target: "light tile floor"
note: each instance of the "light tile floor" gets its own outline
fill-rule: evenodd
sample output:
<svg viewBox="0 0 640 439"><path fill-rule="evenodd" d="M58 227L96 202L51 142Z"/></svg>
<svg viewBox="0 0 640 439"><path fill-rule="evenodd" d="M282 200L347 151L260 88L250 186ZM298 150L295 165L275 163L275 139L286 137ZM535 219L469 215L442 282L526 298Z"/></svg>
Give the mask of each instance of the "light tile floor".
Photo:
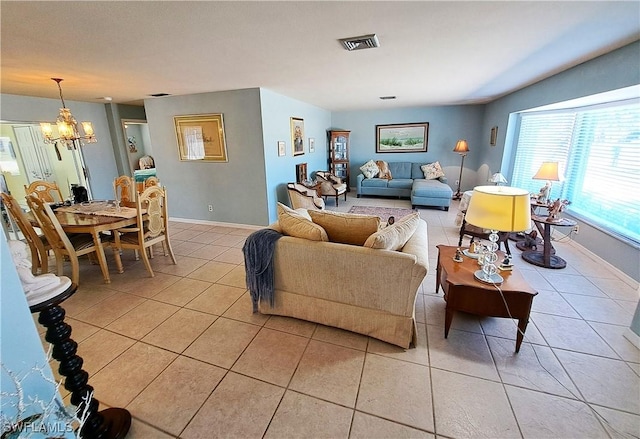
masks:
<svg viewBox="0 0 640 439"><path fill-rule="evenodd" d="M496 438L575 438L638 437L640 433L640 352L622 335L630 323L639 295L638 284L597 261L589 252L563 238L555 242L558 253L569 262L565 270L542 269L523 262L514 248L516 267L540 293L535 299L526 341L518 355L514 353L516 328L510 320L456 313L448 339L443 338L445 305L442 295L435 292L436 244L457 245L456 201L449 211L418 209L429 227L430 272L420 289L417 301L418 347L406 351L368 337L299 320L251 313L250 300L245 288L242 246L249 229L171 222L171 235L179 265L174 265L157 250L153 265L157 276L149 278L142 263L133 259L132 252L124 253L125 274L112 273L112 285L102 284L99 268L83 261L79 291L63 304L101 407L116 406L129 409L135 419L128 438L212 438L216 437L319 438L481 437ZM329 208L346 212L353 204L410 208L410 201L372 198L357 199L353 194L336 209L330 199Z"/></svg>

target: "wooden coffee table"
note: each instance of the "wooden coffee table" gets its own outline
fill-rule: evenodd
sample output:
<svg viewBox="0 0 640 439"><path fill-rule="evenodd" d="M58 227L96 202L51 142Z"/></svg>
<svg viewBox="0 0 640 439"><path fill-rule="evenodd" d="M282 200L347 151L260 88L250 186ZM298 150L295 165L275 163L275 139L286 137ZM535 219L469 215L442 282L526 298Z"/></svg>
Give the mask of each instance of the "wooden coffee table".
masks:
<svg viewBox="0 0 640 439"><path fill-rule="evenodd" d="M446 303L445 326L445 338L447 338L454 312L461 311L477 315L495 317L512 317L518 320L518 327L515 353L519 351L528 322L533 299L537 293L515 269L508 271L501 271L504 282L499 285L502 295L494 285L481 282L474 278L474 272L480 268L476 259L463 256L464 261L459 263L452 260L458 247L438 245L438 257L436 277L436 294L442 286ZM502 260L504 256L503 252L498 252L499 257L498 261Z"/></svg>

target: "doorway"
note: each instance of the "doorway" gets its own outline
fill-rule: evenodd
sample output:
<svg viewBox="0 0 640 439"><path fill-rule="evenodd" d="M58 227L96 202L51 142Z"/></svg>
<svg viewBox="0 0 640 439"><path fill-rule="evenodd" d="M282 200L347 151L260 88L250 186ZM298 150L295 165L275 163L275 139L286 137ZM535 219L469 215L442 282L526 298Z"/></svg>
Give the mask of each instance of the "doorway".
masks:
<svg viewBox="0 0 640 439"><path fill-rule="evenodd" d="M57 183L64 199L72 198L71 185L78 185L86 187L89 194L90 189L81 148L68 148L63 144L49 144L45 143L39 124L28 122L10 122L2 121L0 125L0 171L6 183L6 188L11 194L22 206L26 207L25 193L24 186L38 180L43 180Z"/></svg>
<svg viewBox="0 0 640 439"><path fill-rule="evenodd" d="M133 176L135 171L140 169L139 160L145 156L152 156L152 150L148 126L146 120L128 119L121 119L122 127L124 134L126 154L130 173L130 176Z"/></svg>

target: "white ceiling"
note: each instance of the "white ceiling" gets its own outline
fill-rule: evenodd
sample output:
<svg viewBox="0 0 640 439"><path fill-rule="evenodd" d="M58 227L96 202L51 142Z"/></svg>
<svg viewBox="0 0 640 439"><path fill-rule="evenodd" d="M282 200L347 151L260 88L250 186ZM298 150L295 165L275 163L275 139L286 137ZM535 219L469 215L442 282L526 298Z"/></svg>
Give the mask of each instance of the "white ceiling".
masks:
<svg viewBox="0 0 640 439"><path fill-rule="evenodd" d="M1 93L58 98L57 87L50 77L61 77L65 99L102 103L100 97L111 96L114 103L140 103L151 94L162 92L177 95L256 87L264 88L332 111L487 102L640 38L640 2L586 1L523 2L519 1L412 1L282 1L228 2L206 1L121 1L43 2L1 1ZM375 33L380 41L381 48L346 52L337 39ZM396 95L397 100L381 101L379 96Z"/></svg>

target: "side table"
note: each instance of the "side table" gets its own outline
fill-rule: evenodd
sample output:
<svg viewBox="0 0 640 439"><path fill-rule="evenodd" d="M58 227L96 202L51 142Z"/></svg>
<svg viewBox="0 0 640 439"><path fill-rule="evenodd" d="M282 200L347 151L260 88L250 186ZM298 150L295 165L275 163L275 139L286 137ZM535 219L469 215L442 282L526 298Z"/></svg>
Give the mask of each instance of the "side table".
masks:
<svg viewBox="0 0 640 439"><path fill-rule="evenodd" d="M86 412L88 415L80 433L83 438L90 439L124 439L129 431L131 423L131 414L124 408L109 408L98 412L99 401L92 396L93 387L88 384L89 373L82 369L83 360L77 353L77 343L71 339L71 326L64 322L65 310L59 305L77 291L77 284L72 284L69 288L47 301L30 306L31 313L40 312L38 322L47 328L45 339L53 345L52 355L60 363L59 371L65 378L64 387L71 392L71 403L77 407L80 413Z"/></svg>
<svg viewBox="0 0 640 439"><path fill-rule="evenodd" d="M550 219L542 216L532 215L532 219L538 228L544 225L543 238L544 247L542 252L535 250L527 250L522 253L522 258L529 263L546 268L561 269L566 267L566 261L560 257L554 254L555 252L551 242L551 226L573 227L578 224L576 221L566 218Z"/></svg>
<svg viewBox="0 0 640 439"><path fill-rule="evenodd" d="M515 269L508 271L500 272L504 279L499 292L496 286L480 282L474 278L474 273L478 268L477 260L463 256L463 262L454 262L453 258L458 247L438 245L438 257L436 275L436 294L442 286L446 303L445 325L444 334L447 338L455 311L462 311L477 315L495 317L511 317L518 320L518 326L515 353L519 351L528 322L533 299L538 294ZM503 252L499 252L499 258L504 257Z"/></svg>

